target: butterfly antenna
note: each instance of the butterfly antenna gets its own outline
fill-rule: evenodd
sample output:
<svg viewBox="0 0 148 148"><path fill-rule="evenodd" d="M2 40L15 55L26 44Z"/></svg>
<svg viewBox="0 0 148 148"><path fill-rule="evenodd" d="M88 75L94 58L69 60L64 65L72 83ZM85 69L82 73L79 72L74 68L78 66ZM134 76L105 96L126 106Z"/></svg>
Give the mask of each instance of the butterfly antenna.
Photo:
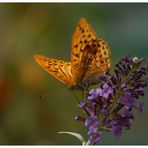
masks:
<svg viewBox="0 0 148 148"><path fill-rule="evenodd" d="M40 96L40 99L45 98L54 93L58 91L58 92L62 90L63 89L54 88L56 89L54 89L48 93L45 94ZM63 88L67 87L65 86L61 87Z"/></svg>

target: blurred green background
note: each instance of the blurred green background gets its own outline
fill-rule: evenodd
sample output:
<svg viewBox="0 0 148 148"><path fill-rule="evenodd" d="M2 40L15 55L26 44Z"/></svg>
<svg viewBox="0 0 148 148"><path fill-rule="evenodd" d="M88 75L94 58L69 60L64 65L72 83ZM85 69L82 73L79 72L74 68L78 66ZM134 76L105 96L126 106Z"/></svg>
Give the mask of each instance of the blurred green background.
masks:
<svg viewBox="0 0 148 148"><path fill-rule="evenodd" d="M97 34L108 42L112 54L113 64L122 57L128 54L131 54L135 56L146 58L145 63L148 63L148 4L103 4L101 3L95 4L16 4L0 4L0 144L76 144L81 144L74 137L67 135L60 135L56 133L59 131L68 131L79 132L87 139L87 128L81 123L75 121L74 116L82 113L75 107L77 103L70 91L63 87L63 84L51 76L37 65L32 56L39 53L48 56L70 61L70 54L71 40L78 20L82 17L86 17L89 21ZM140 99L145 102L145 106L143 114L141 115L135 112L135 120L132 128L124 133L122 137L118 139L114 139L110 133L103 133L103 139L101 144L148 144L148 89L145 89L145 96ZM50 94L48 97L40 99L40 95L43 95L49 92Z"/></svg>

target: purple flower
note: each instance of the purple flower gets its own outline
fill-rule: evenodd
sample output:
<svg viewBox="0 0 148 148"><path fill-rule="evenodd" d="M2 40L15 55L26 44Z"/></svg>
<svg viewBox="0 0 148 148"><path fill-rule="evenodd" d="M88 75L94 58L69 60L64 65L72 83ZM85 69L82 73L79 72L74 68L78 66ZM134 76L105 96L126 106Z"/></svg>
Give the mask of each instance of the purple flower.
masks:
<svg viewBox="0 0 148 148"><path fill-rule="evenodd" d="M90 116L89 118L85 120L85 126L88 126L89 130L88 135L89 135L89 139L91 143L92 144L96 144L94 143L100 142L101 138L100 133L100 131L98 131L98 127L100 123L99 122L97 116Z"/></svg>
<svg viewBox="0 0 148 148"><path fill-rule="evenodd" d="M115 138L119 138L122 134L123 130L121 126L117 123L114 123L112 126L112 134L113 134Z"/></svg>
<svg viewBox="0 0 148 148"><path fill-rule="evenodd" d="M106 77L105 74L101 74L100 76L99 74L99 80L104 81L106 81Z"/></svg>
<svg viewBox="0 0 148 148"><path fill-rule="evenodd" d="M108 99L109 95L112 94L113 90L112 87L111 87L106 83L104 83L102 91L100 95L106 99Z"/></svg>
<svg viewBox="0 0 148 148"><path fill-rule="evenodd" d="M144 96L144 91L143 87L139 87L136 91L137 91L138 95Z"/></svg>
<svg viewBox="0 0 148 148"><path fill-rule="evenodd" d="M124 105L126 109L130 109L134 103L135 102L135 98L132 97L130 92L126 92L123 94L124 95L120 97L120 103L122 103Z"/></svg>
<svg viewBox="0 0 148 148"><path fill-rule="evenodd" d="M105 114L107 115L108 113L108 105L106 104L104 104L102 110L101 111Z"/></svg>
<svg viewBox="0 0 148 148"><path fill-rule="evenodd" d="M85 115L84 117L80 116L76 116L75 120L79 121L83 121L88 128L88 134L91 144L95 144L101 141L101 135L103 130L110 132L117 138L123 134L125 130L129 130L133 124L134 118L133 110L136 108L140 113L143 111L144 103L137 103L137 98L144 95L144 89L148 84L148 79L143 77L148 71L148 66L141 66L143 59L137 58L138 57L133 58L130 54L120 60L115 66L113 75L108 71L104 73L99 76L99 80L98 87L95 89L86 90L86 95L83 101L77 106L82 109Z"/></svg>
<svg viewBox="0 0 148 148"><path fill-rule="evenodd" d="M95 99L96 95L96 93L94 89L93 89L89 91L87 98L90 100Z"/></svg>
<svg viewBox="0 0 148 148"><path fill-rule="evenodd" d="M89 128L89 129L93 129L98 127L99 123L97 116L90 116L87 120L86 118L85 125L86 126L90 127Z"/></svg>
<svg viewBox="0 0 148 148"><path fill-rule="evenodd" d="M97 88L96 91L96 96L101 96L102 90L103 89Z"/></svg>
<svg viewBox="0 0 148 148"><path fill-rule="evenodd" d="M100 88L90 90L87 97L89 100L97 99L97 97L101 96L107 99L108 99L109 95L113 93L113 88L111 87L106 83L104 83L104 86L103 84L102 89Z"/></svg>
<svg viewBox="0 0 148 148"><path fill-rule="evenodd" d="M99 142L101 142L101 135L102 133L96 129L92 130L89 130L88 135L89 135L89 139L91 143L91 144L95 144Z"/></svg>
<svg viewBox="0 0 148 148"><path fill-rule="evenodd" d="M121 114L121 118L120 116L118 123L119 121L120 126L121 126L126 129L129 129L131 126L133 122L134 118L133 114L129 111L127 110L122 113Z"/></svg>
<svg viewBox="0 0 148 148"><path fill-rule="evenodd" d="M87 98L90 100L96 99L97 97L101 95L101 91L103 91L99 88L95 89L93 89L89 91Z"/></svg>
<svg viewBox="0 0 148 148"><path fill-rule="evenodd" d="M114 119L114 120L110 122L110 126L112 130L113 135L117 138L121 136L123 132L123 130L127 129L131 129L130 128L132 124L134 119L133 114L129 111L127 110L118 115L118 117Z"/></svg>

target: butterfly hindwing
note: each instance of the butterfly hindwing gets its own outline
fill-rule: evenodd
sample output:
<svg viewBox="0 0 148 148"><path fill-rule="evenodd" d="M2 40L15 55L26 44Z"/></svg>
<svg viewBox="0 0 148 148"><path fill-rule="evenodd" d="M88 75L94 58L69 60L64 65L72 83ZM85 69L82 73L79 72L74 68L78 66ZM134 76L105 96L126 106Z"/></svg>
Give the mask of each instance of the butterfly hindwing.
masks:
<svg viewBox="0 0 148 148"><path fill-rule="evenodd" d="M48 58L42 55L35 55L34 57L37 63L44 69L53 76L55 77L62 82L68 85L70 85L72 83L73 79L71 71L71 64L70 62L66 62L64 61L51 58Z"/></svg>

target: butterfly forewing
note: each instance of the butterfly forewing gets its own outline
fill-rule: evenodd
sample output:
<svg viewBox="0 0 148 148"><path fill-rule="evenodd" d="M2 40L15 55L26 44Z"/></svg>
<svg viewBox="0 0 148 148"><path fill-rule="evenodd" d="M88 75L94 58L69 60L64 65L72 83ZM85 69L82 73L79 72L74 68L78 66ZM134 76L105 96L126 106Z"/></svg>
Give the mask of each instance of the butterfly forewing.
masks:
<svg viewBox="0 0 148 148"><path fill-rule="evenodd" d="M71 50L71 58L72 70L74 77L75 81L77 82L82 81L82 79L87 70L89 65L90 65L91 61L91 60L93 57L91 53L93 51L90 48L90 46L93 40L96 40L96 36L90 25L85 18L82 18L77 25L76 29L73 36Z"/></svg>
<svg viewBox="0 0 148 148"><path fill-rule="evenodd" d="M70 62L66 62L61 60L59 60L52 58L48 58L42 55L35 55L34 57L37 63L49 73L53 76L55 77L62 82L68 85L72 85L70 84L73 83L73 77L71 71L71 64Z"/></svg>
<svg viewBox="0 0 148 148"><path fill-rule="evenodd" d="M95 76L100 74L107 70L110 66L111 62L108 58L110 56L110 52L107 43L101 39L97 38L95 33L85 18L81 18L76 28L76 30L73 37L71 51L71 62L73 75L74 79L76 82L77 83L88 81L92 81L92 77L96 77Z"/></svg>

